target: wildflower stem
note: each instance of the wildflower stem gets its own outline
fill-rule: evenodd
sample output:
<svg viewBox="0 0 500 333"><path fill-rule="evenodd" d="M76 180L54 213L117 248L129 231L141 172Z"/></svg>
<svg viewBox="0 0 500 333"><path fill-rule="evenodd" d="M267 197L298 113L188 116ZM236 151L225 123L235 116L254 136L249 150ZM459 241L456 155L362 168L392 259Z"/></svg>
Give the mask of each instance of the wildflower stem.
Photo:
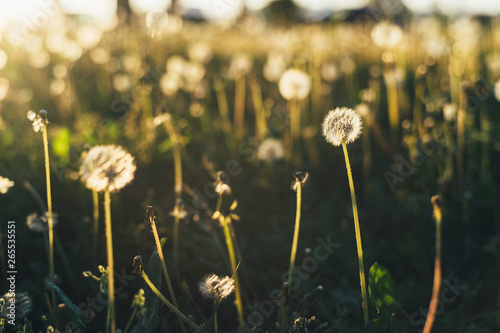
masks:
<svg viewBox="0 0 500 333"><path fill-rule="evenodd" d="M234 273L234 280L236 300L236 306L238 314L239 321L241 326L243 327L244 320L243 319L243 305L241 295L239 280L237 271L236 256L233 242L229 226L229 223L231 223L231 217L225 217L221 215L220 218L220 222L223 227L226 243L228 249L231 266L231 268Z"/></svg>
<svg viewBox="0 0 500 333"><path fill-rule="evenodd" d="M112 239L111 216L111 208L110 191L105 189L104 196L105 225L106 231L107 260L108 262L108 283L109 317L110 323L111 333L115 333L116 329L115 308L115 301L114 278L114 272L113 249Z"/></svg>
<svg viewBox="0 0 500 333"><path fill-rule="evenodd" d="M158 253L166 281L170 296L175 307L178 308L178 304L176 299L172 285L168 272L165 262L160 240L158 234L156 226L156 223L153 219L150 224L152 228ZM183 323L181 319L180 322L183 332L185 332L185 328Z"/></svg>
<svg viewBox="0 0 500 333"><path fill-rule="evenodd" d="M54 249L53 242L54 244L53 223L52 202L51 193L50 170L50 165L48 145L47 128L47 122L44 120L42 129L45 159L46 183L47 195L47 199L49 235L49 255L50 277L51 282L54 286L55 284L54 253ZM56 302L56 296L54 288L51 288L52 304L53 309L52 312L53 316L55 316L57 307Z"/></svg>
<svg viewBox="0 0 500 333"><path fill-rule="evenodd" d="M290 260L290 264L288 278L288 293L290 296L291 290L291 286L294 267L299 234L300 225L301 207L301 193L302 185L300 181L296 179L295 188L296 186L297 197L296 201L297 203L296 210L295 227L293 240Z"/></svg>
<svg viewBox="0 0 500 333"><path fill-rule="evenodd" d="M214 327L215 333L218 333L217 313L218 306L220 303L220 298L218 299L214 299Z"/></svg>
<svg viewBox="0 0 500 333"><path fill-rule="evenodd" d="M356 240L359 266L360 284L361 289L363 304L364 317L365 327L369 321L368 302L365 273L364 271L363 254L359 222L357 206L354 186L350 164L347 149L346 142L342 138L342 145L345 157L346 166L350 189L353 212L355 231Z"/></svg>
<svg viewBox="0 0 500 333"><path fill-rule="evenodd" d="M152 291L159 297L161 301L180 318L191 327L197 331L200 327L188 318L181 312L178 309L178 308L168 301L154 285L148 277L144 271L143 272L142 270L141 275Z"/></svg>
<svg viewBox="0 0 500 333"><path fill-rule="evenodd" d="M432 329L435 318L437 306L439 302L439 297L442 278L441 261L441 229L442 213L439 204L433 202L434 204L434 216L436 223L436 244L435 265L434 274L433 289L428 313L423 331L423 333L430 333Z"/></svg>
<svg viewBox="0 0 500 333"><path fill-rule="evenodd" d="M234 122L235 135L237 139L241 139L243 135L244 127L244 118L245 104L246 82L246 76L244 75L236 79L235 89Z"/></svg>
<svg viewBox="0 0 500 333"><path fill-rule="evenodd" d="M262 99L262 93L259 85L256 79L250 79L250 86L255 114L256 120L256 135L258 140L261 140L265 138L267 134L267 121Z"/></svg>

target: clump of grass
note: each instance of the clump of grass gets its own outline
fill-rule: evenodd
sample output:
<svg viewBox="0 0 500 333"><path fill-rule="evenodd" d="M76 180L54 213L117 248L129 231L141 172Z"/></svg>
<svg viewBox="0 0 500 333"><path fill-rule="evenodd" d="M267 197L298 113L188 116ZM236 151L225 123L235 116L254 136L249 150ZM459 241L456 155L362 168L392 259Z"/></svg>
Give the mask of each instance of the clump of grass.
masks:
<svg viewBox="0 0 500 333"><path fill-rule="evenodd" d="M116 327L114 277L114 267L111 216L111 198L110 193L118 191L133 180L136 168L133 157L119 146L111 145L105 146L97 146L90 149L82 162L80 170L81 179L85 182L86 187L94 191L100 192L104 192L104 207L105 219L106 241L108 268L108 291L109 301L108 308L110 321L109 326L112 333L116 332Z"/></svg>
<svg viewBox="0 0 500 333"><path fill-rule="evenodd" d="M442 211L442 201L440 195L436 195L431 198L434 210L434 217L436 224L436 234L435 245L436 249L435 258L435 262L434 277L432 294L428 312L424 328L422 333L430 333L432 329L435 318L437 307L439 301L440 289L442 280L441 259L441 233Z"/></svg>
<svg viewBox="0 0 500 333"><path fill-rule="evenodd" d="M364 320L365 326L369 323L368 300L363 259L363 254L361 237L357 205L353 180L349 158L347 148L347 144L356 140L361 133L362 125L361 117L352 109L343 107L329 111L322 124L323 134L327 142L335 146L342 145L343 149L350 189L353 213L359 266L360 284L363 302Z"/></svg>

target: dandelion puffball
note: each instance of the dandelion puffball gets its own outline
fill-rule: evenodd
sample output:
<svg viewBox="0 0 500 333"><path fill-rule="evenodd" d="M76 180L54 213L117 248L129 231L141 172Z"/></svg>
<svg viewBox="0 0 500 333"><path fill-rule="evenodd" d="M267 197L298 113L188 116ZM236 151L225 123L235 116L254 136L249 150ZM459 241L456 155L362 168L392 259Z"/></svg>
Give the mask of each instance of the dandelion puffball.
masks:
<svg viewBox="0 0 500 333"><path fill-rule="evenodd" d="M308 95L311 88L311 80L308 74L300 70L296 69L290 69L285 71L281 77L279 83L279 90L283 97L288 100L295 99L300 100L304 99Z"/></svg>
<svg viewBox="0 0 500 333"><path fill-rule="evenodd" d="M344 142L347 144L356 140L362 132L362 121L360 115L352 109L345 107L340 108L337 108L328 112L322 124L322 131L326 141L336 146L340 146Z"/></svg>
<svg viewBox="0 0 500 333"><path fill-rule="evenodd" d="M84 158L80 170L81 178L87 188L100 192L106 190L113 192L119 190L133 180L136 167L134 163L134 157L118 146L112 145L104 145L91 148Z"/></svg>
<svg viewBox="0 0 500 333"><path fill-rule="evenodd" d="M233 292L234 288L234 280L226 276L222 278L214 274L212 274L207 276L201 281L199 285L199 289L202 295L207 298L217 299L220 298L225 298Z"/></svg>

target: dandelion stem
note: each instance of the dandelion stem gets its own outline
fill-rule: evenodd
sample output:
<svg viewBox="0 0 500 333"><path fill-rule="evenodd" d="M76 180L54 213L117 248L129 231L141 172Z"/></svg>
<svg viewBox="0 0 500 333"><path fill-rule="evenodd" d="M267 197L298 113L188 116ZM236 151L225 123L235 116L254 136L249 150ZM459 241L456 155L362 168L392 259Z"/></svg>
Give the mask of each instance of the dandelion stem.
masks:
<svg viewBox="0 0 500 333"><path fill-rule="evenodd" d="M176 299L172 285L168 272L165 262L160 240L158 234L156 226L156 223L153 219L150 224L152 228L158 253L164 274L167 285L172 301L176 308L178 308L178 304ZM181 319L180 321L180 322L183 332L185 332L185 327Z"/></svg>
<svg viewBox="0 0 500 333"><path fill-rule="evenodd" d="M148 277L144 271L143 272L142 270L141 275L150 288L160 299L167 307L174 312L174 313L191 327L197 331L200 327L188 318L181 312L161 294L161 293L154 285Z"/></svg>
<svg viewBox="0 0 500 333"><path fill-rule="evenodd" d="M104 196L105 225L106 231L107 260L108 262L108 289L109 311L109 317L110 323L111 333L115 333L116 329L115 308L115 301L114 278L114 272L113 249L112 239L111 216L111 208L110 191L105 189Z"/></svg>
<svg viewBox="0 0 500 333"><path fill-rule="evenodd" d="M221 215L220 218L220 222L223 227L226 243L228 249L231 266L231 268L234 273L234 280L236 300L236 306L238 314L239 321L241 326L243 327L244 320L243 319L243 305L241 295L239 280L237 272L236 256L230 230L229 223L231 223L231 217L225 217Z"/></svg>
<svg viewBox="0 0 500 333"><path fill-rule="evenodd" d="M439 297L442 278L441 261L441 229L442 213L440 203L435 201L436 195L433 199L434 211L434 216L436 224L436 237L435 244L436 248L435 261L434 277L432 294L428 312L424 328L422 333L430 333L432 329L435 318L437 306L439 301Z"/></svg>
<svg viewBox="0 0 500 333"><path fill-rule="evenodd" d="M51 193L50 170L49 152L48 147L47 127L47 123L44 119L42 131L43 133L43 142L44 146L46 179L47 199L48 214L49 236L49 255L50 277L51 282L54 286L55 284L54 253L54 249L53 242L54 244L53 223L52 202ZM51 293L53 310L52 312L55 317L57 307L56 302L56 296L55 291L52 287Z"/></svg>
<svg viewBox="0 0 500 333"><path fill-rule="evenodd" d="M236 80L235 91L234 127L235 131L235 136L239 139L243 138L244 124L245 98L246 88L246 79L245 74Z"/></svg>
<svg viewBox="0 0 500 333"><path fill-rule="evenodd" d="M256 136L259 141L265 138L267 134L267 121L262 99L262 93L259 85L256 79L250 79L250 88L251 90L254 109L256 120L255 124L256 126Z"/></svg>
<svg viewBox="0 0 500 333"><path fill-rule="evenodd" d="M174 268L176 277L179 279L179 257L178 253L179 241L179 205L179 201L182 197L182 165L180 144L178 135L174 128L170 114L167 115L165 123L165 127L168 133L173 146L172 146L174 158L175 190L176 204L175 202L174 212L178 212L174 216L173 241Z"/></svg>
<svg viewBox="0 0 500 333"><path fill-rule="evenodd" d="M97 255L97 243L98 239L99 219L99 203L98 192L94 190L92 190L93 208L93 237L92 252L92 256L93 266L95 266Z"/></svg>
<svg viewBox="0 0 500 333"><path fill-rule="evenodd" d="M135 306L132 314L128 322L124 331L124 333L127 333L128 331L129 330L134 318L135 318L137 311L138 308L136 307Z"/></svg>
<svg viewBox="0 0 500 333"><path fill-rule="evenodd" d="M297 179L295 184L297 195L296 201L297 203L296 210L295 227L293 240L290 260L290 264L288 278L288 293L290 296L291 290L291 286L294 267L299 234L300 223L301 209L301 195L302 183Z"/></svg>
<svg viewBox="0 0 500 333"><path fill-rule="evenodd" d="M356 241L357 247L359 267L360 282L363 304L364 317L365 327L369 321L368 302L365 273L364 271L363 254L359 222L357 206L354 186L350 164L347 149L346 142L342 138L342 145L345 157L346 166L348 177L350 189L354 220Z"/></svg>

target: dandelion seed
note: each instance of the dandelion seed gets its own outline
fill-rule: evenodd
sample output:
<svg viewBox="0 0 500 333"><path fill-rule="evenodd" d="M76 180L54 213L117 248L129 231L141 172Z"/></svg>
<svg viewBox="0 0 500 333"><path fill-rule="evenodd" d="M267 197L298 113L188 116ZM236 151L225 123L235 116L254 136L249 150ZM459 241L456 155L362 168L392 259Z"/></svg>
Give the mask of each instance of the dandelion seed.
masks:
<svg viewBox="0 0 500 333"><path fill-rule="evenodd" d="M355 141L361 133L362 129L362 123L361 118L357 112L352 109L344 107L342 107L329 111L322 124L323 135L328 142L335 146L340 146L344 140L346 144Z"/></svg>
<svg viewBox="0 0 500 333"><path fill-rule="evenodd" d="M283 159L285 155L285 151L281 140L273 138L267 138L260 144L257 150L257 159L267 162L271 162Z"/></svg>
<svg viewBox="0 0 500 333"><path fill-rule="evenodd" d="M234 288L234 280L226 276L222 278L214 274L206 276L199 284L199 289L201 293L204 297L214 299L225 298L233 292Z"/></svg>
<svg viewBox="0 0 500 333"><path fill-rule="evenodd" d="M26 223L29 229L36 232L44 232L48 230L48 212L45 212L45 214L40 216L36 213L31 214L27 216ZM57 213L53 213L52 215L53 223L54 227L58 222L58 217Z"/></svg>
<svg viewBox="0 0 500 333"><path fill-rule="evenodd" d="M7 178L0 176L0 193L3 194L7 193L10 187L14 186L14 182Z"/></svg>
<svg viewBox="0 0 500 333"><path fill-rule="evenodd" d="M397 25L393 24L389 22L384 21L377 24L373 29L371 33L371 37L376 45L382 48L394 48L400 41L402 37L403 33L401 28Z"/></svg>
<svg viewBox="0 0 500 333"><path fill-rule="evenodd" d="M450 122L456 119L457 111L458 113L458 108L456 104L450 103L446 103L443 107L443 116L445 120L445 121ZM500 84L499 86L499 91L500 89Z"/></svg>
<svg viewBox="0 0 500 333"><path fill-rule="evenodd" d="M311 87L311 80L308 74L300 70L294 69L289 69L283 73L279 82L279 90L283 97L288 100L294 99L301 100L305 98L309 94Z"/></svg>
<svg viewBox="0 0 500 333"><path fill-rule="evenodd" d="M81 177L87 188L100 192L107 190L111 192L118 191L133 180L136 168L133 157L119 146L111 145L92 147L83 160L80 170Z"/></svg>
<svg viewBox="0 0 500 333"><path fill-rule="evenodd" d="M27 114L27 118L31 121L32 121L33 130L37 133L43 128L44 124L44 122L47 123L46 117L42 117L42 111L46 112L45 110L41 110L39 115L38 115L34 112L31 109Z"/></svg>

